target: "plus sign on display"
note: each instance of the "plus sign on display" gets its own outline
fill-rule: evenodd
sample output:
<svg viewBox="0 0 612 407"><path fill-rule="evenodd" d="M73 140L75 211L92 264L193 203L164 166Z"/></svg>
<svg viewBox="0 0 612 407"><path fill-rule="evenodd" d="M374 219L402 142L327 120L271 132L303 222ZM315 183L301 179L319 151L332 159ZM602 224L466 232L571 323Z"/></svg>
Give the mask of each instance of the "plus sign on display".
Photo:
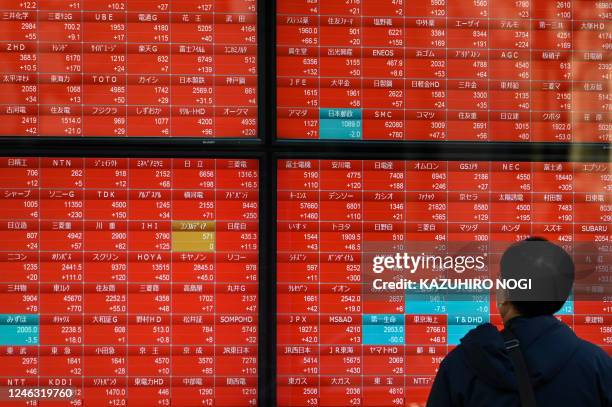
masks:
<svg viewBox="0 0 612 407"><path fill-rule="evenodd" d="M257 138L257 4L255 0L118 0L42 0L34 1L0 0L0 91L3 96L0 102L1 136L138 137Z"/></svg>

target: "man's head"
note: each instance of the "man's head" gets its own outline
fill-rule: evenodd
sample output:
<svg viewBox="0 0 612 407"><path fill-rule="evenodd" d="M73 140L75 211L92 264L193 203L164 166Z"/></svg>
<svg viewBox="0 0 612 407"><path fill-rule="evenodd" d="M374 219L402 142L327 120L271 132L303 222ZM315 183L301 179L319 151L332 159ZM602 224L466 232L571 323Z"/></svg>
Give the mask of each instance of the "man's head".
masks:
<svg viewBox="0 0 612 407"><path fill-rule="evenodd" d="M531 279L531 289L515 289L498 292L498 308L505 322L513 316L520 315L527 317L532 317L542 315L551 315L559 311L570 295L574 280L574 264L569 254L560 247L542 238L532 237L509 247L503 255L500 264L500 276L501 280L514 279Z"/></svg>

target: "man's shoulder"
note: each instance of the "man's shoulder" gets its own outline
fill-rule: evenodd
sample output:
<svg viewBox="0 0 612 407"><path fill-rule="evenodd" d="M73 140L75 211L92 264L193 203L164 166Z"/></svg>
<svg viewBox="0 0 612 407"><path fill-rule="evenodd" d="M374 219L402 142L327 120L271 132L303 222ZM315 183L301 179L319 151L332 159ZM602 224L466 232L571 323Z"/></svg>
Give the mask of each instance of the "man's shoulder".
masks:
<svg viewBox="0 0 612 407"><path fill-rule="evenodd" d="M467 352L468 347L472 350L475 348L482 349L487 348L487 350L492 347L494 348L502 346L503 342L500 334L496 327L489 323L484 323L470 330L452 350L447 355L444 360L448 366L449 365L466 364Z"/></svg>
<svg viewBox="0 0 612 407"><path fill-rule="evenodd" d="M465 365L465 345L459 344L448 352L441 363L441 367L448 368L452 368L458 365Z"/></svg>
<svg viewBox="0 0 612 407"><path fill-rule="evenodd" d="M576 353L577 357L573 358L575 362L591 364L595 363L612 369L612 358L602 348L592 343L581 338L578 338Z"/></svg>

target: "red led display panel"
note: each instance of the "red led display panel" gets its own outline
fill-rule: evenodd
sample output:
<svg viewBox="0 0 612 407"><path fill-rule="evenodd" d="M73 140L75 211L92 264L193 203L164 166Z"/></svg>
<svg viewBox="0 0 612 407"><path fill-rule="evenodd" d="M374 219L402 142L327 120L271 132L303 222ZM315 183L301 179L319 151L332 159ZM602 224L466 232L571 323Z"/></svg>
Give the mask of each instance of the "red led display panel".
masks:
<svg viewBox="0 0 612 407"><path fill-rule="evenodd" d="M612 52L612 5L608 2L585 0L549 1L515 0L277 0L277 57L278 139L477 141L512 142L611 142L612 111L610 87Z"/></svg>
<svg viewBox="0 0 612 407"><path fill-rule="evenodd" d="M495 298L488 290L462 298L451 298L449 294L396 291L381 295L372 295L363 258L382 247L399 252L420 251L419 244L426 242L433 253L448 253L449 247L469 247L472 253L488 254L487 273L497 272L500 256L508 245L533 235L542 236L572 251L578 271L585 272L600 286L608 282L612 267L609 244L612 240L612 165L608 163L443 161L338 160L292 159L278 162L277 235L277 397L279 406L424 406L439 363L469 330L484 322L502 323L496 311ZM575 292L557 316L571 326L579 336L599 345L612 355L612 309L603 292L580 300Z"/></svg>
<svg viewBox="0 0 612 407"><path fill-rule="evenodd" d="M30 1L0 0L0 114L3 125L0 136L130 137L257 138L257 1L253 0L47 0Z"/></svg>
<svg viewBox="0 0 612 407"><path fill-rule="evenodd" d="M233 159L103 158L12 158L0 158L0 229L2 273L0 277L0 396L2 405L193 406L253 406L257 404L258 346L258 302L259 172L257 160ZM7 389L57 388L73 392L71 399L49 400L8 400Z"/></svg>

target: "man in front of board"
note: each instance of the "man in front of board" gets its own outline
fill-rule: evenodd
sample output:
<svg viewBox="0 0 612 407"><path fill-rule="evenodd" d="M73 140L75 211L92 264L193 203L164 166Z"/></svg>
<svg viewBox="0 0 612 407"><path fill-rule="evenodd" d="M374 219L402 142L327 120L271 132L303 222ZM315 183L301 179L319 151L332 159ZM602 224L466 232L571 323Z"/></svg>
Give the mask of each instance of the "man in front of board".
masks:
<svg viewBox="0 0 612 407"><path fill-rule="evenodd" d="M461 344L448 354L441 364L430 393L426 407L503 407L528 406L549 407L612 407L612 358L600 348L577 337L571 329L553 315L560 310L570 294L574 282L575 266L571 257L560 247L542 238L530 238L511 246L503 255L500 264L500 279L530 278L535 288L533 292L524 290L497 291L497 305L505 326L504 337L492 324L483 324L472 330L461 340ZM516 350L509 346L508 334L518 341ZM517 353L522 356L522 370L514 358ZM525 401L525 392L530 392L531 402ZM524 372L522 378L519 371Z"/></svg>

